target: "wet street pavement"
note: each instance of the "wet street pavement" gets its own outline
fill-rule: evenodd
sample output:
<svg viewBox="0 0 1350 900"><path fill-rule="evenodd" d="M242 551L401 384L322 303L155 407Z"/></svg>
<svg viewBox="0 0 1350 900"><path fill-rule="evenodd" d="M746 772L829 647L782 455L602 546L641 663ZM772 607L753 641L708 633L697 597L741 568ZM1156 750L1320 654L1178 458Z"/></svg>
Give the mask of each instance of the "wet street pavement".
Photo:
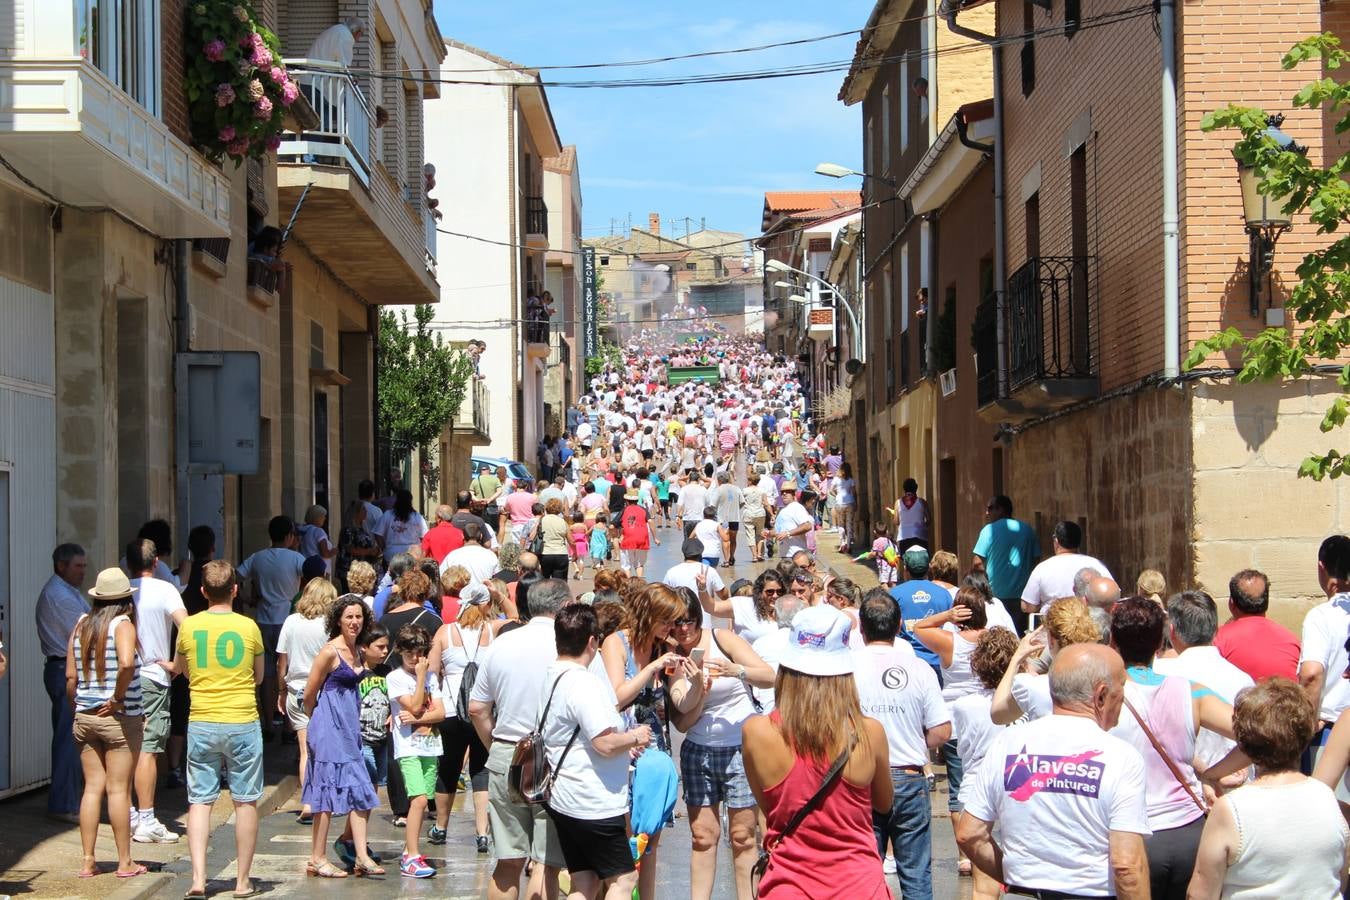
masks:
<svg viewBox="0 0 1350 900"><path fill-rule="evenodd" d="M311 829L295 823L299 794L261 821L252 875L265 897L431 897L464 899L485 897L493 862L492 855L475 852L471 800L460 793L450 819L447 845L436 847L422 841L421 850L438 873L434 878L419 880L399 876L396 865L402 845L403 829L393 826L387 805L371 815L371 847L383 857L389 874L381 878L326 880L305 876ZM946 780L939 778L937 791L932 795L934 815L932 827L934 888L935 898L969 898L971 879L956 877L956 848L947 816ZM672 899L688 897L690 844L687 820L679 803L675 824L664 832L659 860L658 897ZM233 889L235 866L232 823L213 832L208 852L208 895L228 895ZM674 528L657 529L662 546L652 548L647 577L654 579L679 560L680 532ZM152 896L163 898L181 898L189 885L186 841L182 842L182 857L164 869L177 875L174 881ZM714 900L735 900L730 854L724 838L719 854L717 884L713 894ZM733 570L721 570L725 581L757 575L764 567L743 562ZM340 819L330 835L329 858L337 863L330 841L342 830ZM571 582L577 592L590 589L589 579ZM743 539L737 557L748 561L751 555ZM833 535L821 532L820 546L827 546ZM900 897L897 881L889 876L893 892ZM284 751L294 756L296 748L287 745Z"/></svg>

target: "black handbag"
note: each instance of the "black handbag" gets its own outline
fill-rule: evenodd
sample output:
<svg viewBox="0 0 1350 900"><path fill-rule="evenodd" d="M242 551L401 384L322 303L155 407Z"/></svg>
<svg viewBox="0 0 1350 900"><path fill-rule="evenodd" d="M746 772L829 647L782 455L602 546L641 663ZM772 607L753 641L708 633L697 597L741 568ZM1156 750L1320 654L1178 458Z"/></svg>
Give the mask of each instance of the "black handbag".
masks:
<svg viewBox="0 0 1350 900"><path fill-rule="evenodd" d="M856 739L851 741L833 762L817 790L793 816L772 843L766 840L752 869L751 876L752 890L755 896L759 896L759 883L767 869L773 850L789 837L811 812L819 806L825 795L841 776Z"/></svg>

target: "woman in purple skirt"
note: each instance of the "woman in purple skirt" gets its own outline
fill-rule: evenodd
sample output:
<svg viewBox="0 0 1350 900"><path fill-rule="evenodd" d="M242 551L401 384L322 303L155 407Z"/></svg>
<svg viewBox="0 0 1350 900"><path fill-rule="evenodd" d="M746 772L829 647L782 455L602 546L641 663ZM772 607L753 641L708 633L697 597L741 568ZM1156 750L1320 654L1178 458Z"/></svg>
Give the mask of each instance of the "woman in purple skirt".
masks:
<svg viewBox="0 0 1350 900"><path fill-rule="evenodd" d="M355 851L354 875L382 875L386 872L369 854L365 840L369 813L378 803L378 797L372 785L361 753L359 683L364 674L357 642L371 624L371 611L359 597L351 595L335 601L327 617L329 640L316 657L305 689L304 708L311 718L307 738L309 747L308 766L301 799L314 813L311 856L307 863L307 875L328 878L345 878L348 873L328 861L325 847L332 815L348 815Z"/></svg>

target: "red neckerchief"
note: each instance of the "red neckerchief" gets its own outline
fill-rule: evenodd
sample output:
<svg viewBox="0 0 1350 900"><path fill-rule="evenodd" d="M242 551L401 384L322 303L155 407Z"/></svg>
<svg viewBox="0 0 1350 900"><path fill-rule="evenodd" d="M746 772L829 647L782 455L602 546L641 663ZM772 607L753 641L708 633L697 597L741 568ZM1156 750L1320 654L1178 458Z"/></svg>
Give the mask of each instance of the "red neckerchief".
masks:
<svg viewBox="0 0 1350 900"><path fill-rule="evenodd" d="M911 509L918 500L917 494L907 494L902 495L901 502L906 509Z"/></svg>

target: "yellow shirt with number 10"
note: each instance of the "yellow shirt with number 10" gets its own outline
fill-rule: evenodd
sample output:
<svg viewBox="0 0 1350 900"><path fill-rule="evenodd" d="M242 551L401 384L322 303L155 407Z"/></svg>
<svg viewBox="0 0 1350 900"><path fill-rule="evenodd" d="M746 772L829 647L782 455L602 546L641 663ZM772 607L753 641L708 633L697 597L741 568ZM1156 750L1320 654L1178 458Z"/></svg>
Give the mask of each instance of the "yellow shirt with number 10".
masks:
<svg viewBox="0 0 1350 900"><path fill-rule="evenodd" d="M254 661L264 650L261 634L255 621L237 613L216 613L205 611L190 616L183 621L178 633L177 654L185 660L191 695L190 721L229 724L243 724L258 720L254 680Z"/></svg>

